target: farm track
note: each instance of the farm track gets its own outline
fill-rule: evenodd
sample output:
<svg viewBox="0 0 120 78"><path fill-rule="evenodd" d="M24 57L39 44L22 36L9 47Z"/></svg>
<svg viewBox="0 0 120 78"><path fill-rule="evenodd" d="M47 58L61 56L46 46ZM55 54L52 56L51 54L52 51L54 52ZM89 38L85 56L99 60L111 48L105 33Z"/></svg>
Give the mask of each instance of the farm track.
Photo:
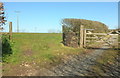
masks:
<svg viewBox="0 0 120 78"><path fill-rule="evenodd" d="M22 65L21 66L20 64L21 68L17 67L19 68L16 67L16 76L99 76L91 67L95 66L96 64L96 59L97 59L103 55L102 53L103 53L110 49L111 45L119 43L118 42L118 36L116 35L111 35L111 38L108 38L110 39L106 41L110 43L108 44L109 43L102 44L104 45L100 48L92 48L90 50L92 49L92 52L89 52L85 53L87 52L83 53L85 52L78 54L80 55L73 55L67 56L65 57L69 59L65 60L62 60L64 61L60 64L54 67L55 66L44 68L42 68L38 67L38 68L36 67L40 65L36 65L34 68L33 66L26 63ZM118 63L120 60L120 59L116 59L119 61L115 63L115 64L107 66L108 70L109 71L105 72L104 76L116 76L116 78L118 78L119 75L118 75L120 72L120 70L116 70L118 69ZM106 69L106 66L102 65L104 66L103 69ZM24 71L22 70L23 68L24 70Z"/></svg>
<svg viewBox="0 0 120 78"><path fill-rule="evenodd" d="M90 75L94 76L95 75L95 71L91 70L91 67L96 64L95 60L99 57L103 55L102 54L104 51L109 49L110 47L106 42L101 48L97 49L95 49L95 51L85 54L79 55L72 55L71 58L70 56L68 61L65 61L59 65L50 69L49 67L49 69L45 69L45 68L41 71L37 70L39 71L35 73L35 75L46 76L90 76ZM117 38L119 38L115 35L111 35L113 36L107 41L112 42L110 43L112 46L112 43L117 43ZM117 76L118 76L118 73L113 73L117 71L112 71L114 72L110 72L104 75L106 76L110 76L111 74ZM118 67L116 65L116 68L112 68L115 69Z"/></svg>

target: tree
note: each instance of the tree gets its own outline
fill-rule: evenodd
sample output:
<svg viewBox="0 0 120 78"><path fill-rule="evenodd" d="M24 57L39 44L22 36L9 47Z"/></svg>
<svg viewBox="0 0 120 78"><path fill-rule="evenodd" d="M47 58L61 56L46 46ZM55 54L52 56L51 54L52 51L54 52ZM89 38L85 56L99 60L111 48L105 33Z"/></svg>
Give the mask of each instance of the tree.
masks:
<svg viewBox="0 0 120 78"><path fill-rule="evenodd" d="M0 4L0 30L3 30L3 26L5 23L6 22L4 14L5 14L4 11L4 5L1 1Z"/></svg>

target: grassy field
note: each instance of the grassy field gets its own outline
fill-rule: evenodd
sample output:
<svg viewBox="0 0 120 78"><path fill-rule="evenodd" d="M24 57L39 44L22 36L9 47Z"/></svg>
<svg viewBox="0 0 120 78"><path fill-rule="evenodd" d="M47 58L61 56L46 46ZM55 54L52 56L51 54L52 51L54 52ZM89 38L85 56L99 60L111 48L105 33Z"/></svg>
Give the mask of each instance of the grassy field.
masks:
<svg viewBox="0 0 120 78"><path fill-rule="evenodd" d="M3 62L3 75L9 75L13 76L20 75L22 73L24 74L27 70L38 69L45 68L49 68L55 66L59 64L64 60L68 59L69 54L70 55L74 55L79 54L84 52L88 52L90 51L85 49L79 48L75 48L67 47L62 44L62 34L52 33L13 33L13 38L10 42L12 53L9 57L9 55L5 58L4 59L5 62ZM95 43L90 46L94 47L100 47L100 43Z"/></svg>
<svg viewBox="0 0 120 78"><path fill-rule="evenodd" d="M5 63L3 63L3 74L7 75L9 74L13 75L13 74L14 73L14 75L16 71L18 71L19 71L20 64L21 65L26 64L33 66L32 67L40 66L38 67L45 67L50 65L48 64L52 64L55 65L61 62L61 59L65 59L65 57L69 55L76 54L83 52L83 49L77 48L78 49L67 47L65 47L62 43L62 37L61 35L63 34L50 33L52 34L48 33L14 33L13 36L13 40L11 44L12 54L3 60L5 60ZM14 71L16 70L13 70L13 69L19 69L18 70ZM11 68L12 68L13 68L12 70ZM10 73L12 72L13 72L13 73Z"/></svg>

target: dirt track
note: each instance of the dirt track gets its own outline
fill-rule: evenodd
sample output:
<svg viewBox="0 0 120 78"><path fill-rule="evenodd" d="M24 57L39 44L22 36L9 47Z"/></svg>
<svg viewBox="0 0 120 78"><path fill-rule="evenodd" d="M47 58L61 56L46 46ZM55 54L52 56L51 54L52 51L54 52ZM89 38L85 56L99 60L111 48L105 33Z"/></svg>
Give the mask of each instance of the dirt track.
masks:
<svg viewBox="0 0 120 78"><path fill-rule="evenodd" d="M36 75L51 76L89 76L90 73L93 73L94 75L94 71L92 70L91 69L91 65L92 67L95 63L95 60L102 55L102 53L106 50L110 48L110 46L111 45L114 43L118 43L117 40L118 40L118 36L116 35L112 35L112 36L108 41L110 42L110 45L108 44L109 43L105 43L101 48L94 49L96 50L93 52L87 53L89 54L75 55L71 56L68 61L64 62L61 64L51 69L43 69L42 72L36 72ZM107 74L106 75L107 77Z"/></svg>
<svg viewBox="0 0 120 78"><path fill-rule="evenodd" d="M100 57L101 55L102 57L102 53L109 49L112 45L113 47L113 44L117 44L118 42L118 35L111 35L111 39L110 37L109 40L106 41L110 43L108 44L109 43L102 44L104 45L100 48L93 48L91 49L95 51L87 53L83 54L85 53L78 55L67 56L70 58L66 61L66 60L60 64L52 68L48 68L34 69L29 69L31 70L26 72L26 73L20 75L23 76L25 75L30 76L88 76L92 75L93 76L95 75L95 71L94 71L90 68L95 65L96 65L96 59ZM119 76L118 74L120 71L115 69L119 68L118 67L117 65L113 65L111 69L110 67L110 72L108 72L103 76L110 76L112 75ZM116 64L118 64L117 62ZM113 70L115 71L112 71Z"/></svg>

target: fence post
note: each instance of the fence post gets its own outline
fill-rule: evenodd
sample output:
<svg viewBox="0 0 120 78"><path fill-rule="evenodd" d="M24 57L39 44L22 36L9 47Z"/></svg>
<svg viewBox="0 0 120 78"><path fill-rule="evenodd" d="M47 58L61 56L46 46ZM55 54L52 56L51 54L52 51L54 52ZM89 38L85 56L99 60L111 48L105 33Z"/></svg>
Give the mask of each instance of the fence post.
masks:
<svg viewBox="0 0 120 78"><path fill-rule="evenodd" d="M84 38L83 36L84 40L83 38L84 43L83 41L84 49L86 46L86 29L84 29L83 33L84 31Z"/></svg>
<svg viewBox="0 0 120 78"><path fill-rule="evenodd" d="M12 22L9 22L9 38L11 41L12 37Z"/></svg>
<svg viewBox="0 0 120 78"><path fill-rule="evenodd" d="M65 40L64 33L64 26L62 26L62 34L63 32L62 36L63 44L64 42L64 38Z"/></svg>
<svg viewBox="0 0 120 78"><path fill-rule="evenodd" d="M83 48L83 25L81 25L80 28L80 35L79 33L80 37L80 47Z"/></svg>

